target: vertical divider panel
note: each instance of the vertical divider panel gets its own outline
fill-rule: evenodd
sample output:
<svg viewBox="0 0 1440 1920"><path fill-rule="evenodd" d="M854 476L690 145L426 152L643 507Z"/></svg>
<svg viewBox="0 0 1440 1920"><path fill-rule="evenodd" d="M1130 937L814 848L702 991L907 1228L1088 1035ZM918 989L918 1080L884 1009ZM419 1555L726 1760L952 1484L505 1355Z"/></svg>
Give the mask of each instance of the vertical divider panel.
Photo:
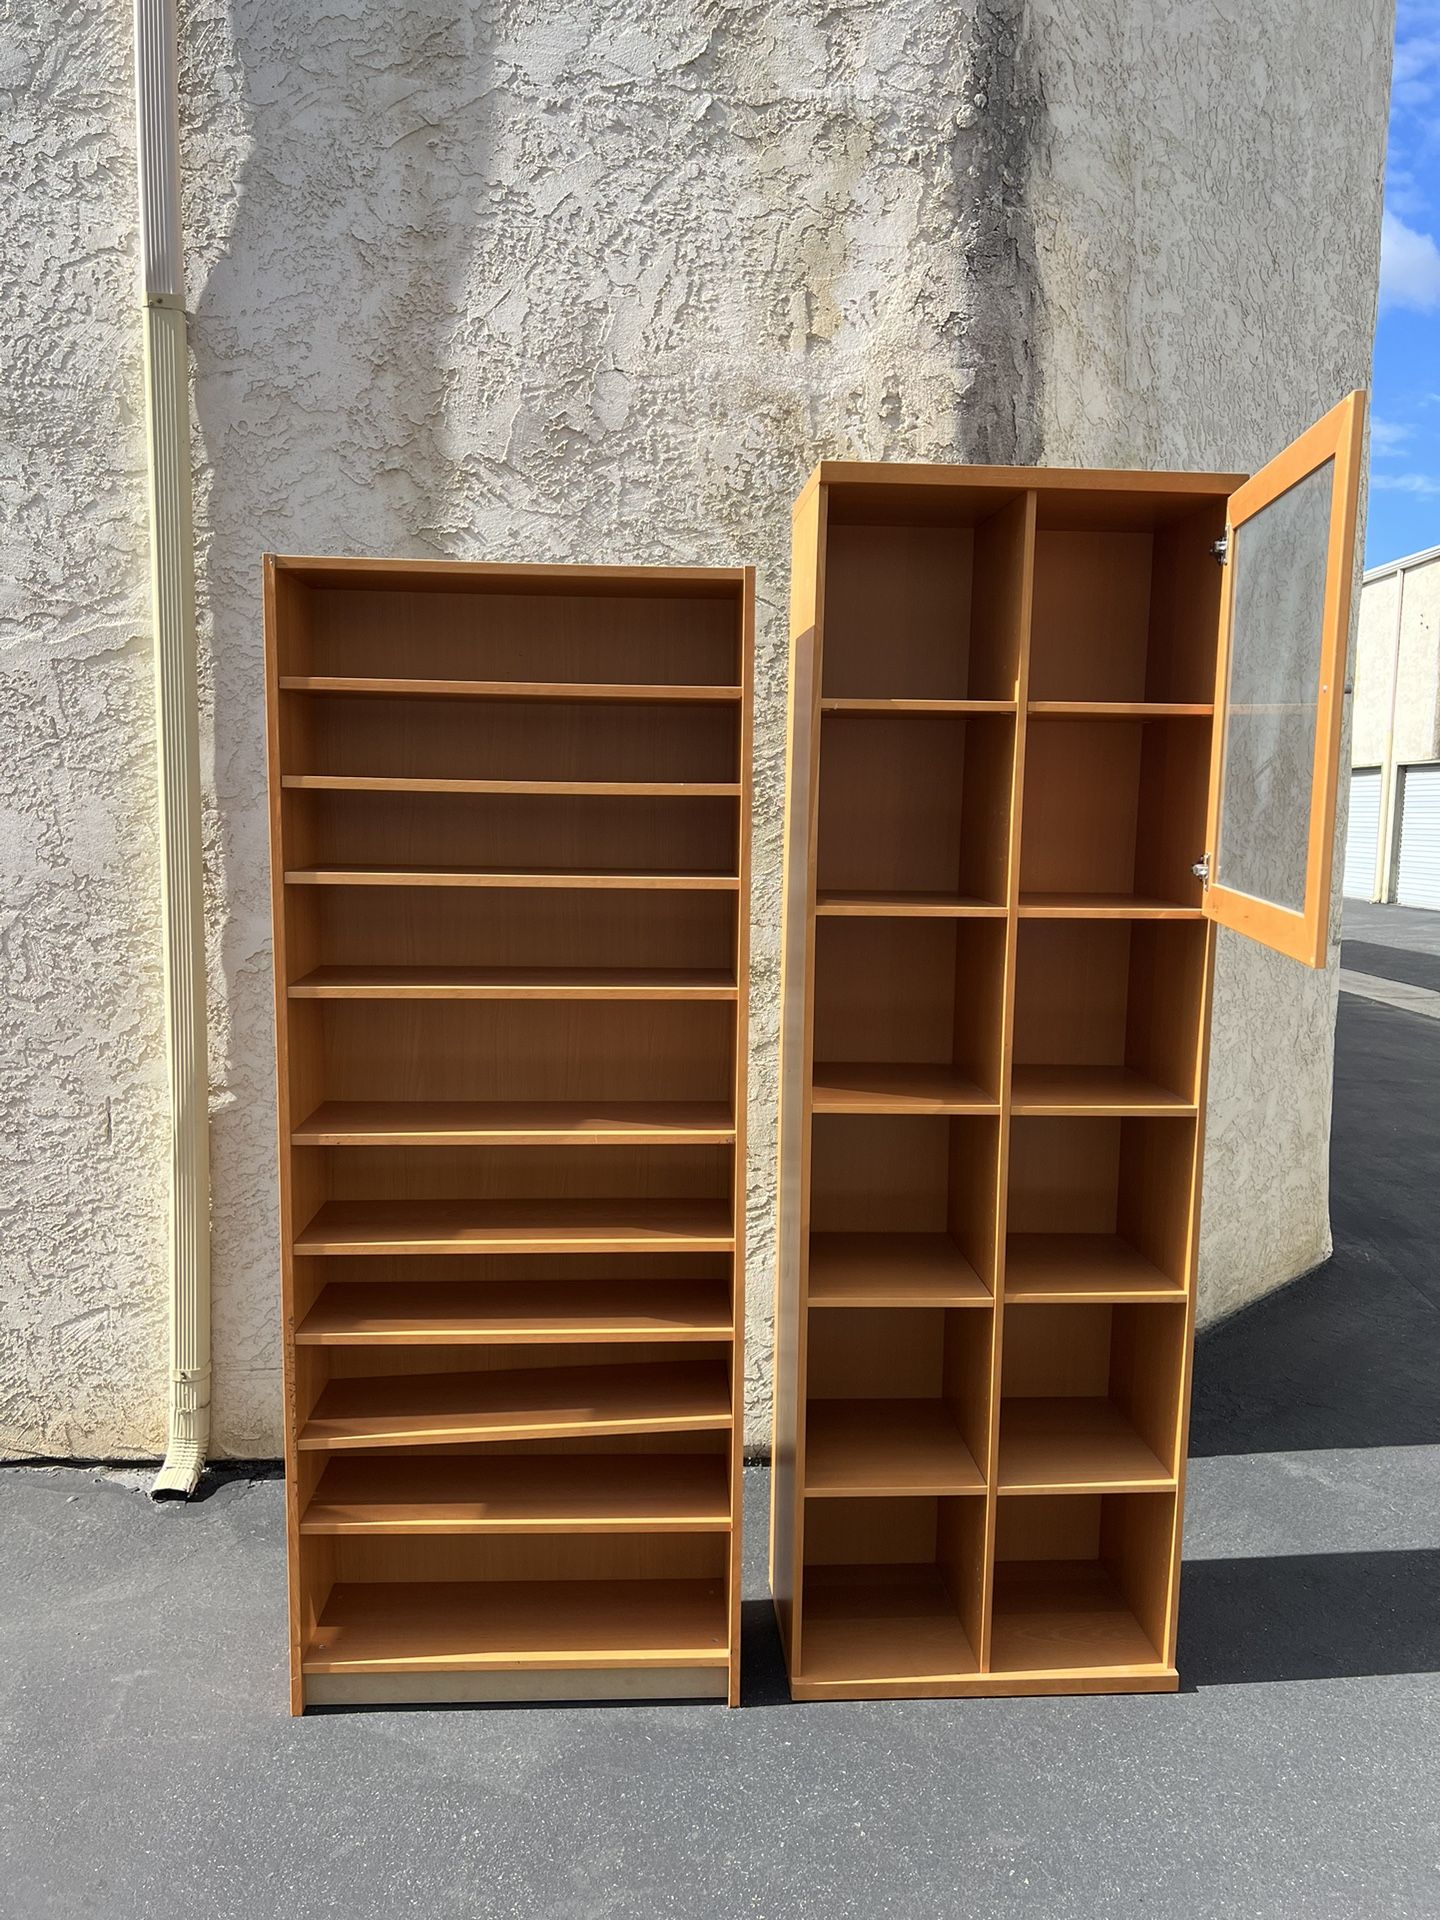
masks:
<svg viewBox="0 0 1440 1920"><path fill-rule="evenodd" d="M313 1386L297 1379L299 1358L294 1341L296 1321L294 1244L295 1236L290 1154L283 1147L291 1126L288 1029L290 1007L284 890L285 852L282 816L280 678L280 595L294 596L294 584L278 574L273 558L267 556L264 568L264 644L268 771L268 796L276 1036L278 1136L283 1145L279 1154L279 1231L281 1258L281 1312L285 1495L288 1542L287 1561L291 1712L300 1715L304 1706L302 1662L305 1638L324 1598L302 1588L298 1542L302 1491L296 1437L308 1408L301 1400L313 1400ZM316 1356L306 1355L307 1372Z"/></svg>
<svg viewBox="0 0 1440 1920"><path fill-rule="evenodd" d="M816 879L827 490L818 480L802 493L793 512L790 641L786 766L786 835L783 852L779 1186L775 1335L770 1578L776 1612L792 1675L801 1669L803 1630L804 1476Z"/></svg>
<svg viewBox="0 0 1440 1920"><path fill-rule="evenodd" d="M750 975L751 797L753 768L754 568L746 568L737 628L741 689L737 776L739 784L735 868L740 877L734 926L734 960L736 987L731 1105L735 1128L731 1188L734 1245L730 1265L730 1312L732 1332L730 1404L734 1426L730 1455L730 1525L728 1568L729 1670L728 1697L731 1707L740 1704L745 1376L744 1360L748 1181L747 1176L747 1109Z"/></svg>
<svg viewBox="0 0 1440 1920"><path fill-rule="evenodd" d="M1217 932L1214 922L1205 925L1205 954L1196 1049L1196 1101L1189 1185L1187 1239L1183 1268L1185 1295L1180 1384L1176 1399L1176 1428L1173 1440L1176 1484L1172 1522L1172 1536L1165 1605L1164 1643L1158 1650L1167 1666L1175 1666L1191 1397L1204 1155L1205 1125Z"/></svg>
<svg viewBox="0 0 1440 1920"><path fill-rule="evenodd" d="M999 1111L994 1218L994 1254L988 1279L992 1290L988 1449L981 1466L985 1481L979 1637L973 1643L981 1676L990 1672L993 1613L1008 1176L1022 806L1038 496L1032 489L991 519L995 549L983 569L977 560L975 588L975 631L997 635L1004 628L1013 644L1015 714L1005 880L1005 951L999 1046Z"/></svg>

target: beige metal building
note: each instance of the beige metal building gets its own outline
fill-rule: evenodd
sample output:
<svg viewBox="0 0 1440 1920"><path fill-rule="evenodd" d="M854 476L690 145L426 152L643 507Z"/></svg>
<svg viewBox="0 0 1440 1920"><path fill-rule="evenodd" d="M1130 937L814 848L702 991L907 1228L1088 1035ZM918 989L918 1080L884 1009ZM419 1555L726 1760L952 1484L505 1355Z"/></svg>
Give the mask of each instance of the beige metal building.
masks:
<svg viewBox="0 0 1440 1920"><path fill-rule="evenodd" d="M1363 579L1355 654L1351 790L1343 876L1345 897L1440 909L1440 545L1366 572Z"/></svg>

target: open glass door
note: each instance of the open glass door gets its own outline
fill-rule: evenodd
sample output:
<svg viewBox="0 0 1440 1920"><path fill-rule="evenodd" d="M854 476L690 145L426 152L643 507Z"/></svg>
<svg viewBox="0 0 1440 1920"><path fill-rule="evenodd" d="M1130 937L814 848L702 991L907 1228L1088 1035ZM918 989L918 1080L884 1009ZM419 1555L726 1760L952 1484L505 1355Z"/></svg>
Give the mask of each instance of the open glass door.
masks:
<svg viewBox="0 0 1440 1920"><path fill-rule="evenodd" d="M1217 671L1205 910L1210 917L1312 967L1323 965L1327 935L1345 661L1350 618L1352 567L1365 396L1354 392L1230 497L1227 516L1227 573Z"/></svg>

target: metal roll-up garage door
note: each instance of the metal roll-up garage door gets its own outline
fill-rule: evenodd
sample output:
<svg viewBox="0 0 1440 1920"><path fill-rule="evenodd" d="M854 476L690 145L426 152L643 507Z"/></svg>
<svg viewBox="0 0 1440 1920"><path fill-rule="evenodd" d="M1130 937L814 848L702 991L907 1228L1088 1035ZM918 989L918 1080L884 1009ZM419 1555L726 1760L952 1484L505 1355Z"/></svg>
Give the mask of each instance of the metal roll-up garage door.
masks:
<svg viewBox="0 0 1440 1920"><path fill-rule="evenodd" d="M1359 768L1352 772L1349 794L1349 811L1345 846L1342 890L1345 897L1368 901L1373 899L1380 818L1381 770L1377 768Z"/></svg>
<svg viewBox="0 0 1440 1920"><path fill-rule="evenodd" d="M1400 904L1440 910L1440 762L1405 767L1401 772L1399 845L1397 899Z"/></svg>

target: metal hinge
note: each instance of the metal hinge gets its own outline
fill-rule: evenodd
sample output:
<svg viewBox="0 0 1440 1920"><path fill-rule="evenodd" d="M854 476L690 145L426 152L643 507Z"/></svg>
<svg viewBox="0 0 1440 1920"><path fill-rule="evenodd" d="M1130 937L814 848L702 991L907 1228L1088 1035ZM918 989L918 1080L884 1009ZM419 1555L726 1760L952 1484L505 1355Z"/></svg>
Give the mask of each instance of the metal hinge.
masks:
<svg viewBox="0 0 1440 1920"><path fill-rule="evenodd" d="M1192 864L1191 872L1206 888L1210 884L1211 858L1208 851L1201 859Z"/></svg>
<svg viewBox="0 0 1440 1920"><path fill-rule="evenodd" d="M1211 543L1210 551L1220 565L1228 563L1229 551L1229 535L1228 531L1219 538Z"/></svg>

